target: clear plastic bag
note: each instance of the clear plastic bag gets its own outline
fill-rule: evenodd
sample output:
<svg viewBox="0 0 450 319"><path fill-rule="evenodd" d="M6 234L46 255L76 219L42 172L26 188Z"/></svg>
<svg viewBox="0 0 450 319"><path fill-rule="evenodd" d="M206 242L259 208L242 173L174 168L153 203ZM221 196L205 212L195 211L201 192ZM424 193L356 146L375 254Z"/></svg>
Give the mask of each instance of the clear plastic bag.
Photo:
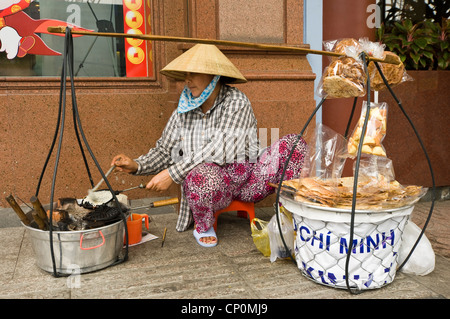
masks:
<svg viewBox="0 0 450 319"><path fill-rule="evenodd" d="M385 51L382 58L384 59L386 55L394 57L400 64L378 63L378 64L390 87L393 87L397 85L406 81L411 81L414 79L409 75L408 75L404 66L399 56L394 53L389 51ZM368 73L370 77L370 86L372 91L379 91L387 88L380 74L373 61L368 64Z"/></svg>
<svg viewBox="0 0 450 319"><path fill-rule="evenodd" d="M365 85L367 78L367 76L362 62L357 59L349 57L341 57L334 60L325 70L323 74L317 90L317 95L321 97L335 98L363 97L366 93Z"/></svg>
<svg viewBox="0 0 450 319"><path fill-rule="evenodd" d="M342 54L348 55L348 51L350 48L354 48L355 52L360 52L360 45L359 41L353 38L342 38L340 39L339 39L324 41L323 44L325 50L330 52L334 52ZM332 60L337 58L335 58L333 56Z"/></svg>
<svg viewBox="0 0 450 319"><path fill-rule="evenodd" d="M359 172L358 174L359 178L364 179L369 179L378 185L384 185L391 182L395 180L395 174L393 165L392 160L386 157L375 156L369 155L371 156L362 156L360 160ZM353 175L355 175L355 171L356 161L353 166Z"/></svg>
<svg viewBox="0 0 450 319"><path fill-rule="evenodd" d="M371 41L367 38L360 38L358 42L360 51L358 54L362 52L364 52L370 57L378 58L379 59L383 59L385 47L385 44L383 44L379 42L373 42Z"/></svg>
<svg viewBox="0 0 450 319"><path fill-rule="evenodd" d="M270 242L270 261L275 262L277 258L288 258L293 255L294 251L294 242L295 238L293 224L292 216L288 216L289 213L282 207L280 207L279 215L280 223L280 228L278 225L278 220L276 215L272 216L272 217L268 225L268 230ZM280 235L280 229L281 227L281 232L285 243L288 249L288 251L284 245Z"/></svg>
<svg viewBox="0 0 450 319"><path fill-rule="evenodd" d="M341 177L346 158L349 157L346 147L347 143L344 137L328 127L322 124L318 124L312 136L308 137L307 150L305 157L304 165L301 172L301 177L317 177L321 179L337 179Z"/></svg>
<svg viewBox="0 0 450 319"><path fill-rule="evenodd" d="M301 202L306 202L312 204L331 206L335 206L335 200L338 196L338 185L346 160L349 156L347 152L347 142L344 137L328 127L322 124L318 124L314 132L311 136L307 136L307 151L305 155L304 164L299 179L294 180L284 181L283 185L295 190L294 199Z"/></svg>
<svg viewBox="0 0 450 319"><path fill-rule="evenodd" d="M367 75L363 64L359 57L361 50L358 40L350 38L346 38L338 40L326 41L323 43L325 50L343 54L343 57L332 57L331 62L325 70L323 74L317 89L317 95L321 97L334 98L360 97L366 94L365 84L367 80Z"/></svg>
<svg viewBox="0 0 450 319"><path fill-rule="evenodd" d="M268 230L268 226L269 222L256 218L254 218L251 223L251 234L254 243L257 248L265 257L269 257L271 255L270 242Z"/></svg>
<svg viewBox="0 0 450 319"><path fill-rule="evenodd" d="M370 108L369 117L364 138L361 152L367 154L381 156L386 156L386 152L382 144L382 142L386 134L388 105L385 102L381 103L372 103ZM367 101L363 101L363 103L360 118L348 142L348 153L353 156L356 156L358 149L367 110Z"/></svg>
<svg viewBox="0 0 450 319"><path fill-rule="evenodd" d="M369 56L374 57L379 59L383 59L388 56L396 60L400 64L382 63L378 63L379 66L389 85L392 87L406 81L412 80L412 77L408 75L403 63L398 55L389 51L385 51L385 45L378 42L372 42L365 38L361 38L359 41L361 51L366 52ZM369 61L367 69L367 73L370 78L370 87L372 91L379 91L387 88L373 61Z"/></svg>

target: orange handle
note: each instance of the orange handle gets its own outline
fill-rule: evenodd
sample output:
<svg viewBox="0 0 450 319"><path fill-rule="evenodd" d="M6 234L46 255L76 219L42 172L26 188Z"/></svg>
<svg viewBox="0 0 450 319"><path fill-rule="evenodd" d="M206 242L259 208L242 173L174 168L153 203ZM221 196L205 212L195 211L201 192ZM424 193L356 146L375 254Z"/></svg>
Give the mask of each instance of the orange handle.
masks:
<svg viewBox="0 0 450 319"><path fill-rule="evenodd" d="M148 230L149 228L149 216L146 214L142 214L144 215L141 215L144 219L146 229Z"/></svg>
<svg viewBox="0 0 450 319"><path fill-rule="evenodd" d="M135 221L140 220L141 222L143 218L144 220L146 229L148 230L149 228L149 216L146 214L132 214L132 220Z"/></svg>
<svg viewBox="0 0 450 319"><path fill-rule="evenodd" d="M100 234L102 238L102 243L96 246L91 247L87 248L83 248L82 245L83 239L85 234L82 234L80 240L80 249L85 250L89 250L97 248L102 246L103 244L104 246L105 240L104 236L101 231L98 231Z"/></svg>
<svg viewBox="0 0 450 319"><path fill-rule="evenodd" d="M153 207L159 207L169 205L176 204L180 202L176 196L175 198L173 198L165 200L156 201L153 203Z"/></svg>

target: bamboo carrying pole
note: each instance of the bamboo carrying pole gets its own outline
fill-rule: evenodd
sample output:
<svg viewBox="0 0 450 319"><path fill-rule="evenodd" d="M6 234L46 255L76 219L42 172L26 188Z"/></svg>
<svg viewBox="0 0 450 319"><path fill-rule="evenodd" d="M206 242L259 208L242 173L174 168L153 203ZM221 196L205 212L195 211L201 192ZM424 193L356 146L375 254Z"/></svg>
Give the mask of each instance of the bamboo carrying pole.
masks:
<svg viewBox="0 0 450 319"><path fill-rule="evenodd" d="M194 38L178 37L141 34L135 34L115 33L71 30L72 34L92 36L117 37L140 39L144 40L155 41L181 42L190 43L212 44L217 45L235 46L259 49L262 50L270 50L294 52L309 54L315 54L339 57L344 55L336 52L322 51L296 47L275 45L262 44L246 42L242 42L223 40ZM399 64L399 62L393 57L387 56L383 59L374 58L369 56L366 60L384 63ZM66 27L60 26L51 26L46 29L51 33L66 33Z"/></svg>

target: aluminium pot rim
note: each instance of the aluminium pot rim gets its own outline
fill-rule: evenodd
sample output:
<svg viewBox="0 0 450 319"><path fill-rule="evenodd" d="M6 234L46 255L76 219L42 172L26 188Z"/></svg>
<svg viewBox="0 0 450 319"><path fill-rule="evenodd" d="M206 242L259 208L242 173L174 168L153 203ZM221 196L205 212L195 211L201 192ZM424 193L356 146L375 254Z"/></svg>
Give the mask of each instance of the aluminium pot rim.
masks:
<svg viewBox="0 0 450 319"><path fill-rule="evenodd" d="M82 230L76 230L72 231L72 230L63 231L59 231L53 230L52 233L57 235L60 234L74 234L74 235L83 233L99 231L103 229L105 229L115 225L118 223L124 223L124 221L123 220L119 220L115 222L108 225L103 226L99 227ZM50 231L48 230L43 230L27 225L25 225L21 220L21 223L25 228L34 231L32 232L45 233L50 233Z"/></svg>

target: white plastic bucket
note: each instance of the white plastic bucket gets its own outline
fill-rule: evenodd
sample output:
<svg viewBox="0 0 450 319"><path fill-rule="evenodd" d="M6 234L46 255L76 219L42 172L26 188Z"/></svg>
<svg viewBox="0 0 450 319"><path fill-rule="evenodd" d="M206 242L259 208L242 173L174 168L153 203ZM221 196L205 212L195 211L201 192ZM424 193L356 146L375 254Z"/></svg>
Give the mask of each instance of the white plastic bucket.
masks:
<svg viewBox="0 0 450 319"><path fill-rule="evenodd" d="M347 288L346 273L346 265L350 236L351 210L326 207L305 204L286 197L280 196L280 203L293 215L295 236L295 257L302 274L316 282L336 288ZM353 233L353 244L348 267L349 281L349 287L361 290L379 288L393 281L396 271L398 260L398 252L401 244L403 230L415 206L409 206L390 210L376 211L356 210L355 215Z"/></svg>

